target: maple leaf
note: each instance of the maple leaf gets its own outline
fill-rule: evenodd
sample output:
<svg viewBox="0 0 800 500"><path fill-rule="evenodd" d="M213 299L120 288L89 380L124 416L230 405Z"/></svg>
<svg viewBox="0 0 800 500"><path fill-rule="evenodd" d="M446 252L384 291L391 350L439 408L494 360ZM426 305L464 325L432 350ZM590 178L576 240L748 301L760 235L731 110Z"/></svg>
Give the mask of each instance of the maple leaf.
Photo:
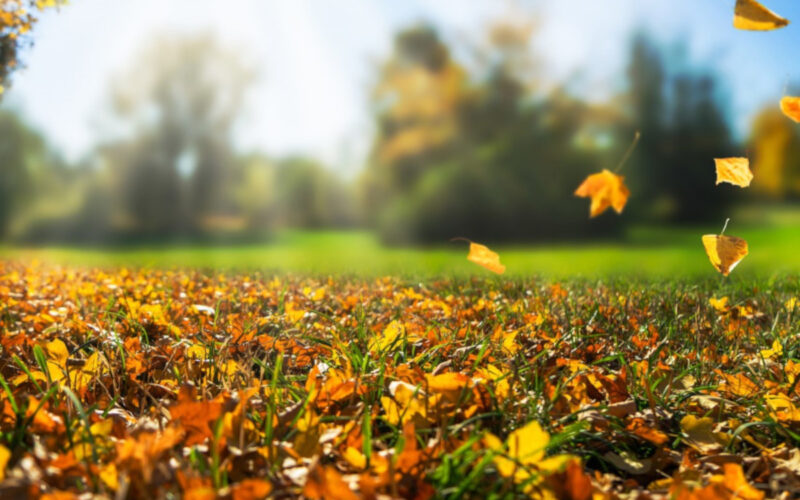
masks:
<svg viewBox="0 0 800 500"><path fill-rule="evenodd" d="M590 175L582 183L576 190L574 194L579 197L591 197L590 212L590 217L593 218L603 213L607 208L612 207L618 214L622 213L624 207L630 194L630 192L624 183L624 177L616 174L604 168L602 172Z"/></svg>
<svg viewBox="0 0 800 500"><path fill-rule="evenodd" d="M780 108L784 115L796 122L800 122L800 97L784 96L780 102Z"/></svg>
<svg viewBox="0 0 800 500"><path fill-rule="evenodd" d="M183 386L180 391L177 403L169 408L170 415L174 421L178 421L187 432L186 446L203 443L207 438L213 438L212 424L222 415L223 407L221 402L196 401L194 395L194 389L188 386Z"/></svg>
<svg viewBox="0 0 800 500"><path fill-rule="evenodd" d="M745 158L731 157L733 158L721 158L715 159L716 173L717 177L716 181L716 185L725 182L744 188L749 186L753 178L753 175L749 167L749 160Z"/></svg>
<svg viewBox="0 0 800 500"><path fill-rule="evenodd" d="M470 249L467 259L470 261L498 274L503 274L506 268L505 266L500 263L499 255L491 250L487 247L478 243L470 242Z"/></svg>
<svg viewBox="0 0 800 500"><path fill-rule="evenodd" d="M788 20L774 13L755 0L737 0L735 7L733 25L736 29L761 31L778 29L789 24Z"/></svg>

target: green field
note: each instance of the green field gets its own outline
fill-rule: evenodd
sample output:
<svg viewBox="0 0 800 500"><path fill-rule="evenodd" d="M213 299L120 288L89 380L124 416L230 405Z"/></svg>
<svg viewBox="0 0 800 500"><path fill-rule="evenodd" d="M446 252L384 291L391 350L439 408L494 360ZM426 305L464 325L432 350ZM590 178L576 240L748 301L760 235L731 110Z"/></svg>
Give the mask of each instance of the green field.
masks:
<svg viewBox="0 0 800 500"><path fill-rule="evenodd" d="M323 231L319 232L285 231L268 243L228 246L179 245L126 248L88 248L66 247L33 248L3 247L0 252L3 256L74 265L152 267L186 267L222 270L257 270L266 272L374 276L391 275L409 277L459 277L484 274L483 270L465 259L467 250L465 242L454 242L426 248L391 248L382 246L376 237L366 232ZM715 232L718 228L641 228L633 228L622 241L596 243L493 246L507 267L507 276L538 276L556 278L577 276L600 277L615 275L650 277L679 277L717 276L704 252L700 239L701 234ZM732 277L768 277L800 272L800 231L785 223L763 228L751 226L726 233L745 238L749 243L750 253L737 268Z"/></svg>

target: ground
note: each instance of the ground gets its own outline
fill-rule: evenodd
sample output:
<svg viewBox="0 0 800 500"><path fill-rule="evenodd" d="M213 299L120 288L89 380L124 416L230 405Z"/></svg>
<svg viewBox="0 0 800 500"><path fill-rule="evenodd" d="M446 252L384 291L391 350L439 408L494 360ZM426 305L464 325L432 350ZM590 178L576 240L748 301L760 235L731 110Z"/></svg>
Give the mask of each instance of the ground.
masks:
<svg viewBox="0 0 800 500"><path fill-rule="evenodd" d="M724 279L714 274L700 248L691 255L708 267L706 278L575 278L487 277L406 278L278 276L243 270L225 272L115 267L112 262L60 265L9 258L0 262L1 382L1 496L75 493L114 497L261 498L265 496L321 498L512 498L788 498L800 494L798 322L800 286L797 275ZM516 257L502 253L510 268ZM440 262L457 258L448 251Z"/></svg>

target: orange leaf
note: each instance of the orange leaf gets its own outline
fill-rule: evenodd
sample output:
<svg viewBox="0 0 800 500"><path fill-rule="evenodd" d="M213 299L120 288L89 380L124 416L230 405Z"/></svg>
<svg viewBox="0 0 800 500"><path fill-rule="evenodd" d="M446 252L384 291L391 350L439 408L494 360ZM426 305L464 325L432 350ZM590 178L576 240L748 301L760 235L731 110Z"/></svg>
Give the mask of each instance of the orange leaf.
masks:
<svg viewBox="0 0 800 500"><path fill-rule="evenodd" d="M232 500L259 500L267 497L272 490L272 484L269 482L262 479L245 479L231 487Z"/></svg>
<svg viewBox="0 0 800 500"><path fill-rule="evenodd" d="M180 389L178 402L168 409L173 420L178 421L187 432L186 445L201 444L207 438L213 438L212 424L222 415L222 404L218 402L202 401L194 401L194 390L188 386L185 386Z"/></svg>
<svg viewBox="0 0 800 500"><path fill-rule="evenodd" d="M789 24L788 20L783 18L771 11L755 0L737 0L735 8L733 26L738 29L759 31L772 30L783 27Z"/></svg>
<svg viewBox="0 0 800 500"><path fill-rule="evenodd" d="M327 466L323 467L318 465L309 471L306 483L302 493L306 498L317 500L356 500L359 498L349 487L344 481L340 475L333 467Z"/></svg>
<svg viewBox="0 0 800 500"><path fill-rule="evenodd" d="M717 185L723 182L727 182L742 187L748 187L753 178L753 175L749 167L749 160L746 158L719 158L715 159L717 179L716 182Z"/></svg>
<svg viewBox="0 0 800 500"><path fill-rule="evenodd" d="M500 263L499 255L483 245L472 242L470 242L470 250L467 259L489 270L499 274L503 274L506 268L505 266Z"/></svg>
<svg viewBox="0 0 800 500"><path fill-rule="evenodd" d="M574 194L579 197L591 197L590 212L590 217L596 217L605 211L608 207L612 207L618 214L622 212L630 193L624 182L624 177L616 174L608 170L604 169L602 172L590 175L584 181L576 190Z"/></svg>
<svg viewBox="0 0 800 500"><path fill-rule="evenodd" d="M780 106L781 110L785 115L791 119L796 122L800 122L800 97L784 96L780 102Z"/></svg>
<svg viewBox="0 0 800 500"><path fill-rule="evenodd" d="M750 485L745 477L741 465L734 463L725 463L723 466L723 485L732 492L735 498L743 500L762 500L764 497L764 493Z"/></svg>
<svg viewBox="0 0 800 500"><path fill-rule="evenodd" d="M707 234L702 237L702 241L706 252L712 264L721 273L726 277L748 253L748 246L745 240L737 237L731 236Z"/></svg>

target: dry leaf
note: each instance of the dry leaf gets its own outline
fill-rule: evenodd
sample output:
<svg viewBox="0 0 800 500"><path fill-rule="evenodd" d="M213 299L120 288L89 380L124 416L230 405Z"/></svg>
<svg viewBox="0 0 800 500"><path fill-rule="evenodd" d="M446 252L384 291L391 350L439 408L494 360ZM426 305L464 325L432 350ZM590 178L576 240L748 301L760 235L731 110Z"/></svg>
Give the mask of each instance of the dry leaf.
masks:
<svg viewBox="0 0 800 500"><path fill-rule="evenodd" d="M719 158L715 159L717 179L716 182L717 185L723 182L727 182L742 187L748 187L753 178L753 175L749 167L749 160L746 158Z"/></svg>
<svg viewBox="0 0 800 500"><path fill-rule="evenodd" d="M760 3L754 0L737 0L735 8L734 19L733 24L736 29L747 30L761 31L778 29L789 24L788 20L779 16L765 7Z"/></svg>
<svg viewBox="0 0 800 500"><path fill-rule="evenodd" d="M610 205L618 214L622 212L630 193L624 182L624 177L616 174L608 170L604 169L602 172L588 176L584 181L576 190L574 194L579 197L591 197L590 212L590 217L596 217L605 211Z"/></svg>
<svg viewBox="0 0 800 500"><path fill-rule="evenodd" d="M780 102L780 106L781 110L785 115L791 119L796 122L800 122L800 97L784 96Z"/></svg>
<svg viewBox="0 0 800 500"><path fill-rule="evenodd" d="M748 253L748 246L745 240L737 237L731 236L709 234L702 237L702 241L709 259L716 269L726 277Z"/></svg>
<svg viewBox="0 0 800 500"><path fill-rule="evenodd" d="M483 245L472 242L470 242L470 250L467 259L489 270L499 274L503 274L506 268L505 266L500 263L499 255Z"/></svg>

